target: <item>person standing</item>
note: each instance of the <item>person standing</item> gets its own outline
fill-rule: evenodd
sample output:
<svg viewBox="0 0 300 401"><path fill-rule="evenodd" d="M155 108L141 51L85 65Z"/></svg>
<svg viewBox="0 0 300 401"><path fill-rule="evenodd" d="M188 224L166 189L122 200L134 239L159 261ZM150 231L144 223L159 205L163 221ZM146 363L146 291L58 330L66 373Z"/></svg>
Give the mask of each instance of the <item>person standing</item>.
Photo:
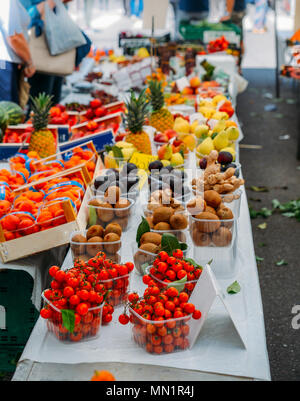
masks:
<svg viewBox="0 0 300 401"><path fill-rule="evenodd" d="M253 33L257 33L261 34L266 32L266 21L268 9L268 0L255 0L255 11L254 24Z"/></svg>
<svg viewBox="0 0 300 401"><path fill-rule="evenodd" d="M27 27L30 21L30 19L26 11L19 0L8 0L1 2L0 27L0 100L13 101L11 102L19 103L19 85L21 69L23 66L25 76L29 78L35 74L35 68L33 64L27 39Z"/></svg>

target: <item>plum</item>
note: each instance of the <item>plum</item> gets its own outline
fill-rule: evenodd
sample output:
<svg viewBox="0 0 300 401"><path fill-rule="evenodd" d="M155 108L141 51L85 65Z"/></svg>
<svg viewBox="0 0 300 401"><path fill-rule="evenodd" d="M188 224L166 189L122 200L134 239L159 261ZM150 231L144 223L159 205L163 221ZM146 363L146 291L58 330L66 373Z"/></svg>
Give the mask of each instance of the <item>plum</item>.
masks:
<svg viewBox="0 0 300 401"><path fill-rule="evenodd" d="M222 164L228 164L232 163L233 159L233 157L231 153L226 151L221 151L220 153L219 151L218 160L217 158L218 163Z"/></svg>
<svg viewBox="0 0 300 401"><path fill-rule="evenodd" d="M207 166L207 159L203 158L201 160L200 158L199 165L200 169L205 170Z"/></svg>

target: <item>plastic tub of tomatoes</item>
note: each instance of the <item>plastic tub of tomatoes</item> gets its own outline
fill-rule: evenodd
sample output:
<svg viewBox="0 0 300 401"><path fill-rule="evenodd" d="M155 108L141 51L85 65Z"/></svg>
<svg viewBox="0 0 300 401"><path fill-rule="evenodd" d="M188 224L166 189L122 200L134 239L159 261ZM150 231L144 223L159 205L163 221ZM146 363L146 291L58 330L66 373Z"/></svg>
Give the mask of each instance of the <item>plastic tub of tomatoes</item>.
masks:
<svg viewBox="0 0 300 401"><path fill-rule="evenodd" d="M143 278L143 282L147 285L155 285L161 289L166 289L171 286L176 288L180 292L185 292L190 296L192 293L202 272L203 268L190 258L185 258L182 250L178 249L173 252L173 256L169 256L168 252L161 251L151 266L146 270L147 274Z"/></svg>
<svg viewBox="0 0 300 401"><path fill-rule="evenodd" d="M201 319L201 312L196 309L195 305L189 302L189 295L184 292L179 292L174 286L166 289L159 289L156 285L151 285L146 289L142 298L136 293L132 293L128 295L129 304L124 308L124 313L119 316L119 323L124 324L131 323L133 341L148 352L156 354L162 354L185 350L190 347L190 335L191 333L190 322L192 318L197 319Z"/></svg>

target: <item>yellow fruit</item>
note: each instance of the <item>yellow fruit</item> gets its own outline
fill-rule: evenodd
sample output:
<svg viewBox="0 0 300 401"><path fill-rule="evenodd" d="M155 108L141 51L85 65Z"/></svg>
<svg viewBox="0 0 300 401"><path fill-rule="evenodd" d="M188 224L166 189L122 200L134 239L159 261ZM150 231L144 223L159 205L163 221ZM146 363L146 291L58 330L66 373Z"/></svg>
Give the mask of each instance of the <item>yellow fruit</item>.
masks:
<svg viewBox="0 0 300 401"><path fill-rule="evenodd" d="M228 135L227 135L226 131L222 131L213 139L213 143L216 150L220 151L222 149L227 147L229 143L228 139Z"/></svg>
<svg viewBox="0 0 300 401"><path fill-rule="evenodd" d="M105 156L104 160L104 164L106 169L113 168L118 168L118 164L114 157L113 151L109 151L107 155Z"/></svg>
<svg viewBox="0 0 300 401"><path fill-rule="evenodd" d="M213 141L210 137L207 137L197 148L197 152L204 155L209 155L211 151L215 149Z"/></svg>
<svg viewBox="0 0 300 401"><path fill-rule="evenodd" d="M181 154L180 153L176 153L174 154L173 154L170 161L171 165L178 166L184 164L184 160Z"/></svg>
<svg viewBox="0 0 300 401"><path fill-rule="evenodd" d="M122 151L123 156L126 161L128 161L131 157L134 152L135 152L135 149L132 145L132 148L123 148Z"/></svg>
<svg viewBox="0 0 300 401"><path fill-rule="evenodd" d="M228 139L232 141L237 140L239 137L239 132L238 128L234 127L229 127L226 131L228 135Z"/></svg>
<svg viewBox="0 0 300 401"><path fill-rule="evenodd" d="M223 112L215 111L212 117L212 118L218 120L227 120L229 117L227 113Z"/></svg>
<svg viewBox="0 0 300 401"><path fill-rule="evenodd" d="M224 95L216 95L213 99L212 101L215 106L217 106L219 102L224 101L228 100L227 99Z"/></svg>
<svg viewBox="0 0 300 401"><path fill-rule="evenodd" d="M196 130L199 124L197 120L195 120L190 126L190 131L191 133L195 133Z"/></svg>
<svg viewBox="0 0 300 401"><path fill-rule="evenodd" d="M126 136L126 141L133 144L136 149L140 152L147 154L152 154L151 142L149 137L147 133L142 131L143 132L135 133L131 133Z"/></svg>
<svg viewBox="0 0 300 401"><path fill-rule="evenodd" d="M195 134L197 138L201 138L204 134L205 135L207 136L209 131L209 127L207 125L203 124L199 125L198 125L194 133Z"/></svg>
<svg viewBox="0 0 300 401"><path fill-rule="evenodd" d="M173 130L180 133L189 133L190 131L190 124L186 120L181 117L176 118L176 119L174 123Z"/></svg>
<svg viewBox="0 0 300 401"><path fill-rule="evenodd" d="M196 137L193 135L186 135L183 139L182 138L183 142L187 147L190 151L193 151L195 148L197 144Z"/></svg>
<svg viewBox="0 0 300 401"><path fill-rule="evenodd" d="M216 125L213 130L213 133L219 133L224 130L225 130L226 126L226 121L224 120L220 120Z"/></svg>
<svg viewBox="0 0 300 401"><path fill-rule="evenodd" d="M131 143L130 143L123 141L119 141L118 143L117 141L115 145L121 148L133 148L133 144Z"/></svg>
<svg viewBox="0 0 300 401"><path fill-rule="evenodd" d="M171 165L170 160L161 160L162 163L164 167Z"/></svg>
<svg viewBox="0 0 300 401"><path fill-rule="evenodd" d="M198 111L206 118L208 119L212 118L212 117L215 113L215 109L207 107L199 107Z"/></svg>

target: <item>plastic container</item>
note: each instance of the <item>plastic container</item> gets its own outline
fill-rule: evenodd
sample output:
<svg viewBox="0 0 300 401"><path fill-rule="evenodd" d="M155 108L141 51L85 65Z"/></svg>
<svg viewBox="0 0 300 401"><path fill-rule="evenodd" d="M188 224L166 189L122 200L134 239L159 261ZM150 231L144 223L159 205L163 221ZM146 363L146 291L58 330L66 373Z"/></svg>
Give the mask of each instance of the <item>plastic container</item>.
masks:
<svg viewBox="0 0 300 401"><path fill-rule="evenodd" d="M154 275L150 273L150 270L152 266L149 266L146 270L146 274L147 274L155 281L157 286L161 289L165 289L169 287L173 287L177 288L179 292L186 292L190 297L197 283L198 279L184 282L184 283L177 281L177 280L173 282L169 283L167 283L154 276Z"/></svg>
<svg viewBox="0 0 300 401"><path fill-rule="evenodd" d="M45 203L40 207L38 212L37 219L37 224L40 231L43 230L48 229L62 225L67 223L63 206L63 200L67 200L64 198L61 200L56 200ZM76 205L71 201L74 211L76 211Z"/></svg>
<svg viewBox="0 0 300 401"><path fill-rule="evenodd" d="M138 248L137 244L136 243L132 243L132 250L134 263L136 271L141 275L147 274L146 272L148 267L153 264L153 263L157 257L157 253L152 253L142 249ZM183 251L184 256L186 256L188 251L188 249L187 249Z"/></svg>
<svg viewBox="0 0 300 401"><path fill-rule="evenodd" d="M51 319L47 319L47 327L50 332L60 341L68 343L76 342L80 342L94 339L99 337L101 330L102 318L103 304L97 307L89 308L88 314L81 318L81 322L75 326L73 333L71 333L63 326L62 321L62 314L61 310L55 307L52 302L48 300L45 296L43 291L42 296L44 304L48 306L53 311Z"/></svg>
<svg viewBox="0 0 300 401"><path fill-rule="evenodd" d="M130 192L122 192L122 197L136 201L139 195L140 191L134 186L133 188L128 191ZM91 187L92 194L96 197L104 197L105 191L101 190L101 188L95 188L94 184L92 184ZM108 186L114 186L115 183L112 183ZM137 185L138 187L138 184Z"/></svg>
<svg viewBox="0 0 300 401"><path fill-rule="evenodd" d="M122 305L127 302L130 286L130 281L131 273L114 278L106 280L98 281L105 286L105 289L109 292L105 301L111 305L111 306L116 307Z"/></svg>
<svg viewBox="0 0 300 401"><path fill-rule="evenodd" d="M117 208L113 207L111 208L92 205L89 203L93 202L96 203L96 201L100 202L104 202L104 197L94 197L89 200L88 210L89 212L88 227L97 224L101 225L104 228L109 224L113 222L118 223L121 227L123 232L128 230L130 226L131 220L134 213L134 209L135 201L129 198L127 199L122 197L119 199L125 200L129 202L128 206L121 208Z"/></svg>
<svg viewBox="0 0 300 401"><path fill-rule="evenodd" d="M121 251L120 253L122 243L121 239L117 241L111 242L85 242L85 243L74 240L75 235L80 235L86 237L87 231L73 231L70 236L70 246L72 254L73 260L74 261L79 259L83 261L87 261L95 256L100 252L104 251L109 259L116 263L121 263Z"/></svg>
<svg viewBox="0 0 300 401"><path fill-rule="evenodd" d="M39 229L36 222L36 218L32 214L28 212L17 211L13 212L7 214L0 219L0 223L2 227L3 233L6 241L8 241L23 237L37 232Z"/></svg>
<svg viewBox="0 0 300 401"><path fill-rule="evenodd" d="M153 354L166 354L189 349L191 332L190 325L191 315L180 318L172 318L167 320L157 321L146 320L135 312L132 308L129 308L130 318L132 325L132 335L133 341L147 352Z"/></svg>
<svg viewBox="0 0 300 401"><path fill-rule="evenodd" d="M128 161L123 158L112 156L110 155L106 152L103 153L104 159L104 165L106 169L113 168L118 168L116 169L122 168L125 163Z"/></svg>

